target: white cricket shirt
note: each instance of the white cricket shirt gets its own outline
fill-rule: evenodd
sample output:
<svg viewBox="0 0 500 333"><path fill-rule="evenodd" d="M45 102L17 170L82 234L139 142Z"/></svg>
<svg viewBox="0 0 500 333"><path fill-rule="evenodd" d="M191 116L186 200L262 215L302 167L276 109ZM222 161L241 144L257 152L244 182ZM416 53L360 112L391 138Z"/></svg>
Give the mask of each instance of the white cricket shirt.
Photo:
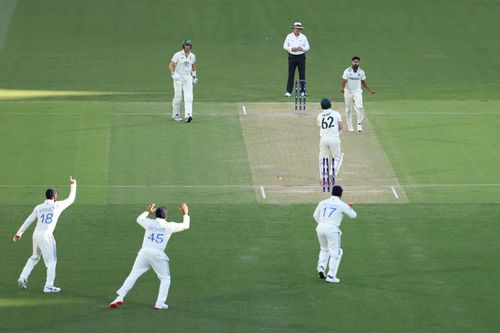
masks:
<svg viewBox="0 0 500 333"><path fill-rule="evenodd" d="M300 33L297 37L293 32L289 34L288 34L284 42L283 47L288 52L293 55L299 55L303 54L309 50L310 48L307 38L304 34ZM301 51L292 52L291 49L294 47L302 47L303 50Z"/></svg>
<svg viewBox="0 0 500 333"><path fill-rule="evenodd" d="M183 223L169 222L162 218L151 219L147 218L149 213L145 210L137 219L137 223L141 225L145 229L145 233L143 241L142 248L156 249L162 251L164 251L167 245L169 239L172 234L178 232L188 229L190 226L190 215L183 215Z"/></svg>
<svg viewBox="0 0 500 333"><path fill-rule="evenodd" d="M335 196L332 196L331 198L321 201L316 208L314 212L313 217L318 224L326 224L336 231L341 232L339 228L342 222L343 214L345 214L354 219L357 215L355 211L352 208Z"/></svg>
<svg viewBox="0 0 500 333"><path fill-rule="evenodd" d="M76 184L71 184L70 189L70 193L67 199L60 201L55 201L51 199L46 199L43 203L36 206L32 212L21 226L16 235L22 236L22 235L31 224L37 219L37 223L34 232L40 232L52 234L57 224L59 217L63 210L70 206L75 201L76 195Z"/></svg>
<svg viewBox="0 0 500 333"><path fill-rule="evenodd" d="M362 80L366 80L366 76L364 70L362 70L359 66L356 72L355 73L351 66L343 72L342 79L347 80L346 86L345 89L351 92L362 92L361 83Z"/></svg>
<svg viewBox="0 0 500 333"><path fill-rule="evenodd" d="M175 73L176 73L182 76L191 76L192 70L192 65L196 63L196 59L195 55L191 52L186 56L184 50L182 50L174 54L171 60L175 65Z"/></svg>
<svg viewBox="0 0 500 333"><path fill-rule="evenodd" d="M336 110L332 109L328 109L322 111L318 116L317 120L317 124L320 129L320 135L321 137L325 136L329 136L338 137L340 136L339 125L338 127L339 122L342 122L342 118L340 113Z"/></svg>

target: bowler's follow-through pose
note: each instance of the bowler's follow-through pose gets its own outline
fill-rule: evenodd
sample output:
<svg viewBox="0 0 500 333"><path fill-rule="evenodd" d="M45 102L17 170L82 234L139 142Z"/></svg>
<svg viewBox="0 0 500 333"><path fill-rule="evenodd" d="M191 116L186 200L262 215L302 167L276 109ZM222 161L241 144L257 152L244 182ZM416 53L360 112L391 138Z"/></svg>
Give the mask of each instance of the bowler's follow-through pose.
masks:
<svg viewBox="0 0 500 333"><path fill-rule="evenodd" d="M352 123L352 112L354 107L357 114L357 126L356 130L361 133L362 129L362 123L364 119L364 110L362 94L362 87L369 91L372 94L377 93L367 85L365 72L359 66L360 58L354 55L351 66L344 71L342 76L341 91L344 95L345 103L345 109L347 121L347 127L350 132L354 131Z"/></svg>
<svg viewBox="0 0 500 333"><path fill-rule="evenodd" d="M129 275L124 282L122 286L117 292L118 297L113 302L109 304L110 308L116 308L124 304L124 298L133 287L137 279L151 268L154 270L160 280L160 286L156 302L154 307L159 310L169 308L165 303L167 298L171 280L170 276L169 259L164 251L171 235L174 233L188 229L190 225L189 209L186 203L181 204L180 209L183 215L183 223L168 222L166 221L168 210L162 206L155 210L155 203L148 206L146 211L141 214L137 219L137 223L145 229L145 233L142 246L139 252ZM148 214L155 212L156 219L151 219L147 218Z"/></svg>
<svg viewBox="0 0 500 333"><path fill-rule="evenodd" d="M335 185L332 189L332 197L328 199L320 201L314 212L313 217L317 224L316 230L320 245L320 251L317 266L317 270L320 278L330 283L338 283L341 281L337 277L337 273L343 253L341 246L341 233L340 227L344 213L352 219L357 217L356 212L347 204L341 201L343 190L341 186ZM328 272L325 277L325 271L328 264Z"/></svg>
<svg viewBox="0 0 500 333"><path fill-rule="evenodd" d="M37 205L13 237L13 242L20 240L23 234L32 223L37 219L37 223L32 237L33 241L33 254L28 260L18 280L18 285L23 289L27 289L29 275L42 257L47 268L47 275L43 293L55 293L61 291L61 288L55 287L54 282L56 274L56 265L57 261L56 248L56 242L53 233L58 221L58 219L63 210L69 206L75 201L76 195L76 179L70 178L70 193L67 199L61 201L57 201L58 195L59 194L57 190L50 188L45 192L46 200L41 204Z"/></svg>
<svg viewBox="0 0 500 333"><path fill-rule="evenodd" d="M187 122L192 122L193 96L193 84L197 84L196 59L195 55L191 52L192 44L191 40L186 39L182 41L182 50L174 54L169 65L170 74L173 80L174 92L174 96L172 104L173 108L172 118L177 121L183 120L180 116L181 104L182 99L184 96L184 115Z"/></svg>

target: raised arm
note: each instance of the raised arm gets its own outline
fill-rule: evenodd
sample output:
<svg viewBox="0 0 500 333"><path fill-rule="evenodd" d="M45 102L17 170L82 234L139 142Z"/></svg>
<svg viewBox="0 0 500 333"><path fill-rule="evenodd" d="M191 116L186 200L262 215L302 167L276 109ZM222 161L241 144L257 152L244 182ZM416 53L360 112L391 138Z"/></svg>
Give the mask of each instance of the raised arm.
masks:
<svg viewBox="0 0 500 333"><path fill-rule="evenodd" d="M186 203L182 203L180 206L180 210L183 215L183 222L181 223L170 222L168 225L169 227L169 232L174 233L182 231L189 229L190 225L189 207Z"/></svg>
<svg viewBox="0 0 500 333"><path fill-rule="evenodd" d="M63 210L69 206L75 201L76 197L77 180L73 178L70 175L70 180L69 178L70 184L70 193L68 197L64 200L58 202L58 204Z"/></svg>
<svg viewBox="0 0 500 333"><path fill-rule="evenodd" d="M148 215L154 212L156 208L155 205L155 203L150 203L152 204L149 204L144 212L140 214L136 220L136 222L144 228L146 229L147 227L147 219Z"/></svg>

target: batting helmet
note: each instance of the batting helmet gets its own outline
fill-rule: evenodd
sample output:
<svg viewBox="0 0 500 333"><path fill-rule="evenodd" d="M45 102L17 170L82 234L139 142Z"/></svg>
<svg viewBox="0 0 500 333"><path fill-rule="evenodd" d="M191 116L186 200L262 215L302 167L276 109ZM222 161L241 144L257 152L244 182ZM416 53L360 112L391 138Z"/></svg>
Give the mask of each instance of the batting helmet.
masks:
<svg viewBox="0 0 500 333"><path fill-rule="evenodd" d="M48 189L47 189L45 193L46 199L50 199L55 198L58 196L59 192L55 189L50 188Z"/></svg>
<svg viewBox="0 0 500 333"><path fill-rule="evenodd" d="M168 211L167 208L163 207L160 207L156 209L155 214L157 218L165 219L167 216Z"/></svg>
<svg viewBox="0 0 500 333"><path fill-rule="evenodd" d="M327 110L327 109L331 108L331 103L329 99L327 98L323 98L320 103L323 110Z"/></svg>
<svg viewBox="0 0 500 333"><path fill-rule="evenodd" d="M182 42L181 46L183 49L185 45L188 45L192 47L192 41L189 39L184 39Z"/></svg>

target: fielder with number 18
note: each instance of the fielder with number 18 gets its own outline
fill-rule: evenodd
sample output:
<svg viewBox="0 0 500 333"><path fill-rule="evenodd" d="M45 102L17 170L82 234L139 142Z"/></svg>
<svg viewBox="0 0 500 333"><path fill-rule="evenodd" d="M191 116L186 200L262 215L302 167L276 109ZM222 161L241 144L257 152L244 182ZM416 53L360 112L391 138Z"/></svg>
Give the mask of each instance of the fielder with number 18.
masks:
<svg viewBox="0 0 500 333"><path fill-rule="evenodd" d="M146 210L137 218L137 222L145 229L145 233L142 246L139 252L129 275L124 282L122 286L117 292L118 297L113 302L109 304L109 308L116 308L124 304L124 298L133 287L139 277L152 268L157 275L160 281L160 286L156 302L154 308L160 310L169 308L165 302L167 298L171 280L170 275L169 260L168 256L164 253L167 244L172 234L186 230L190 227L190 216L188 215L189 209L186 203L181 204L180 209L183 215L183 223L167 222L167 208L161 207L155 210L155 203L148 205ZM146 217L155 211L156 219L150 219Z"/></svg>
<svg viewBox="0 0 500 333"><path fill-rule="evenodd" d="M67 199L61 201L57 201L59 193L56 189L48 188L45 193L46 199L42 204L37 205L13 237L13 242L20 240L23 234L32 223L37 219L37 223L32 237L33 241L33 254L28 260L18 280L19 287L23 289L27 289L29 275L42 257L47 269L47 275L43 293L56 293L61 291L61 288L53 286L56 274L57 255L56 254L56 242L53 233L58 221L60 214L75 201L77 181L70 176L70 193Z"/></svg>

